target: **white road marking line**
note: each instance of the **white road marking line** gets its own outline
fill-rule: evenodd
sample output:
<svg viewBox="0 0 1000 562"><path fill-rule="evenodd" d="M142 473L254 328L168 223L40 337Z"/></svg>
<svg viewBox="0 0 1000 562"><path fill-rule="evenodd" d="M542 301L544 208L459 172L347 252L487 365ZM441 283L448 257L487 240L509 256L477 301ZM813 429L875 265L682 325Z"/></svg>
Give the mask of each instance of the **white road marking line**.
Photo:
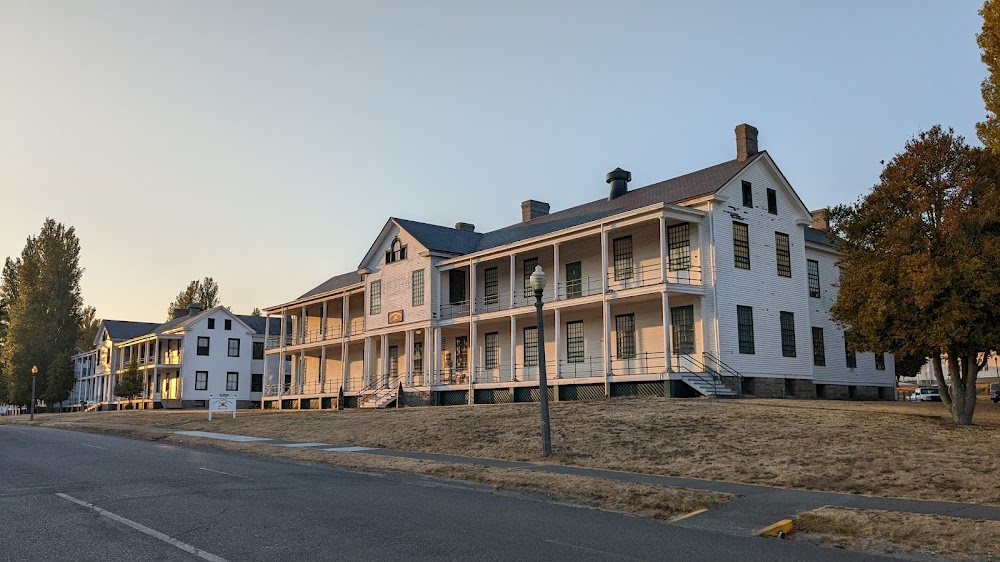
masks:
<svg viewBox="0 0 1000 562"><path fill-rule="evenodd" d="M283 447L296 448L316 447L323 446L328 446L328 444L322 443L291 443L289 444L282 444Z"/></svg>
<svg viewBox="0 0 1000 562"><path fill-rule="evenodd" d="M225 559L173 538L165 534L123 517L105 510L87 502L78 499L63 493L56 493L57 496L92 510L103 516L126 525L175 547L206 560L213 562L229 562Z"/></svg>
<svg viewBox="0 0 1000 562"><path fill-rule="evenodd" d="M84 443L80 443L80 445L103 450L109 450L106 448L88 444Z"/></svg>
<svg viewBox="0 0 1000 562"><path fill-rule="evenodd" d="M212 469L203 467L199 467L198 469L201 470L215 473L234 477L239 478L253 480L253 478L248 477L234 474L222 471Z"/></svg>
<svg viewBox="0 0 1000 562"><path fill-rule="evenodd" d="M199 431L176 431L173 433L181 435L206 438L240 442L270 441L271 439L265 438L246 436L225 434Z"/></svg>
<svg viewBox="0 0 1000 562"><path fill-rule="evenodd" d="M347 446L345 447L338 447L321 449L322 451L339 452L362 452L364 451L377 450L374 448L355 446Z"/></svg>

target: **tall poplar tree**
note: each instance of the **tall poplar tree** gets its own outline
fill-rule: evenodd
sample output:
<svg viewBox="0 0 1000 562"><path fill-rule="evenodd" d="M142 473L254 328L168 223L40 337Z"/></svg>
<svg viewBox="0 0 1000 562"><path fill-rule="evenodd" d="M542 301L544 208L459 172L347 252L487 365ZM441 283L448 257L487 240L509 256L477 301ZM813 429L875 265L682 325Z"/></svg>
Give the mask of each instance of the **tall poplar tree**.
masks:
<svg viewBox="0 0 1000 562"><path fill-rule="evenodd" d="M12 259L7 257L0 279L0 403L6 403L8 399L8 383L4 373L4 348L10 319L9 312L11 307L18 297L17 282L20 265L20 258Z"/></svg>
<svg viewBox="0 0 1000 562"><path fill-rule="evenodd" d="M977 135L984 145L993 152L1000 153L1000 3L996 0L986 0L979 12L983 19L982 31L977 35L977 42L981 49L981 60L987 66L988 74L981 84L981 91L987 114L986 119L976 125Z"/></svg>
<svg viewBox="0 0 1000 562"><path fill-rule="evenodd" d="M71 358L79 339L82 316L82 303L80 280L83 272L79 264L80 245L74 229L47 218L38 236L29 238L22 253L16 276L16 298L8 308L9 322L7 329L2 360L11 403L30 403L31 389L31 366L39 367L36 396L50 403L59 403L69 398L74 382Z"/></svg>
<svg viewBox="0 0 1000 562"><path fill-rule="evenodd" d="M177 309L184 309L193 303L198 303L205 309L213 308L220 303L219 294L219 287L216 281L211 277L205 277L204 279L191 281L187 286L168 306L167 319L168 321L173 318L174 311Z"/></svg>

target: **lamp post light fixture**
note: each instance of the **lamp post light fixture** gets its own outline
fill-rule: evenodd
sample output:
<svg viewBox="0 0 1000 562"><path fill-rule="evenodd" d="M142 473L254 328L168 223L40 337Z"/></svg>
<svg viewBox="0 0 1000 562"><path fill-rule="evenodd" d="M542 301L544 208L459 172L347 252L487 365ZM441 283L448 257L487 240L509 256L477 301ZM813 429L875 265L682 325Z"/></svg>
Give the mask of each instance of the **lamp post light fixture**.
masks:
<svg viewBox="0 0 1000 562"><path fill-rule="evenodd" d="M548 458L552 455L550 428L546 366L542 295L546 282L546 277L540 265L536 265L534 272L530 275L529 283L534 292L536 300L537 321L539 376L541 425L543 457Z"/></svg>
<svg viewBox="0 0 1000 562"><path fill-rule="evenodd" d="M34 418L36 394L35 395L36 387L36 378L38 371L38 366L33 365L31 369L32 379L32 389L30 411L30 417L29 419L33 421Z"/></svg>

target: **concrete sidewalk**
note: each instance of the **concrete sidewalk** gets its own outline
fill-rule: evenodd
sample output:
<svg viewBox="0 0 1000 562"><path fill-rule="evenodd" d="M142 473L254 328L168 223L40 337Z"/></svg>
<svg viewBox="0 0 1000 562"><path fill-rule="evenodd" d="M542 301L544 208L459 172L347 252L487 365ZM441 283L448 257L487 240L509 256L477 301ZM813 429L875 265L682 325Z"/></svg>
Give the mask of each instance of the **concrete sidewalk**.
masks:
<svg viewBox="0 0 1000 562"><path fill-rule="evenodd" d="M758 530L780 520L792 518L799 513L827 505L854 508L941 515L962 518L1000 521L1000 507L963 503L866 496L838 493L806 491L756 485L645 474L544 463L514 461L443 454L309 442L305 443L258 437L111 423L99 423L91 425L145 432L171 434L227 441L255 443L346 453L364 454L502 468L510 468L598 478L627 482L650 484L732 494L737 498L694 516L678 521L676 525L740 535L752 535Z"/></svg>

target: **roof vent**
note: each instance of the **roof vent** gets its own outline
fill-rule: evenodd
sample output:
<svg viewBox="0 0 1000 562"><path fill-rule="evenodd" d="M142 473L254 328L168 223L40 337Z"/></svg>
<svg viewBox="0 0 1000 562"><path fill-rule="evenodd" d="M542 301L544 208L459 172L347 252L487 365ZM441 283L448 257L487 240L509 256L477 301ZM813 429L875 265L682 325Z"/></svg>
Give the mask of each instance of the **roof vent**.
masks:
<svg viewBox="0 0 1000 562"><path fill-rule="evenodd" d="M758 130L753 126L746 124L740 124L735 128L737 148L737 161L744 161L758 153Z"/></svg>
<svg viewBox="0 0 1000 562"><path fill-rule="evenodd" d="M455 229L463 231L475 232L475 225L471 223L459 222L455 224Z"/></svg>
<svg viewBox="0 0 1000 562"><path fill-rule="evenodd" d="M627 171L623 170L619 167L606 175L606 181L611 186L608 200L610 201L627 193L627 182L631 181L631 173Z"/></svg>
<svg viewBox="0 0 1000 562"><path fill-rule="evenodd" d="M521 203L522 217L522 223L539 217L548 215L550 210L550 204L534 200L527 200Z"/></svg>

